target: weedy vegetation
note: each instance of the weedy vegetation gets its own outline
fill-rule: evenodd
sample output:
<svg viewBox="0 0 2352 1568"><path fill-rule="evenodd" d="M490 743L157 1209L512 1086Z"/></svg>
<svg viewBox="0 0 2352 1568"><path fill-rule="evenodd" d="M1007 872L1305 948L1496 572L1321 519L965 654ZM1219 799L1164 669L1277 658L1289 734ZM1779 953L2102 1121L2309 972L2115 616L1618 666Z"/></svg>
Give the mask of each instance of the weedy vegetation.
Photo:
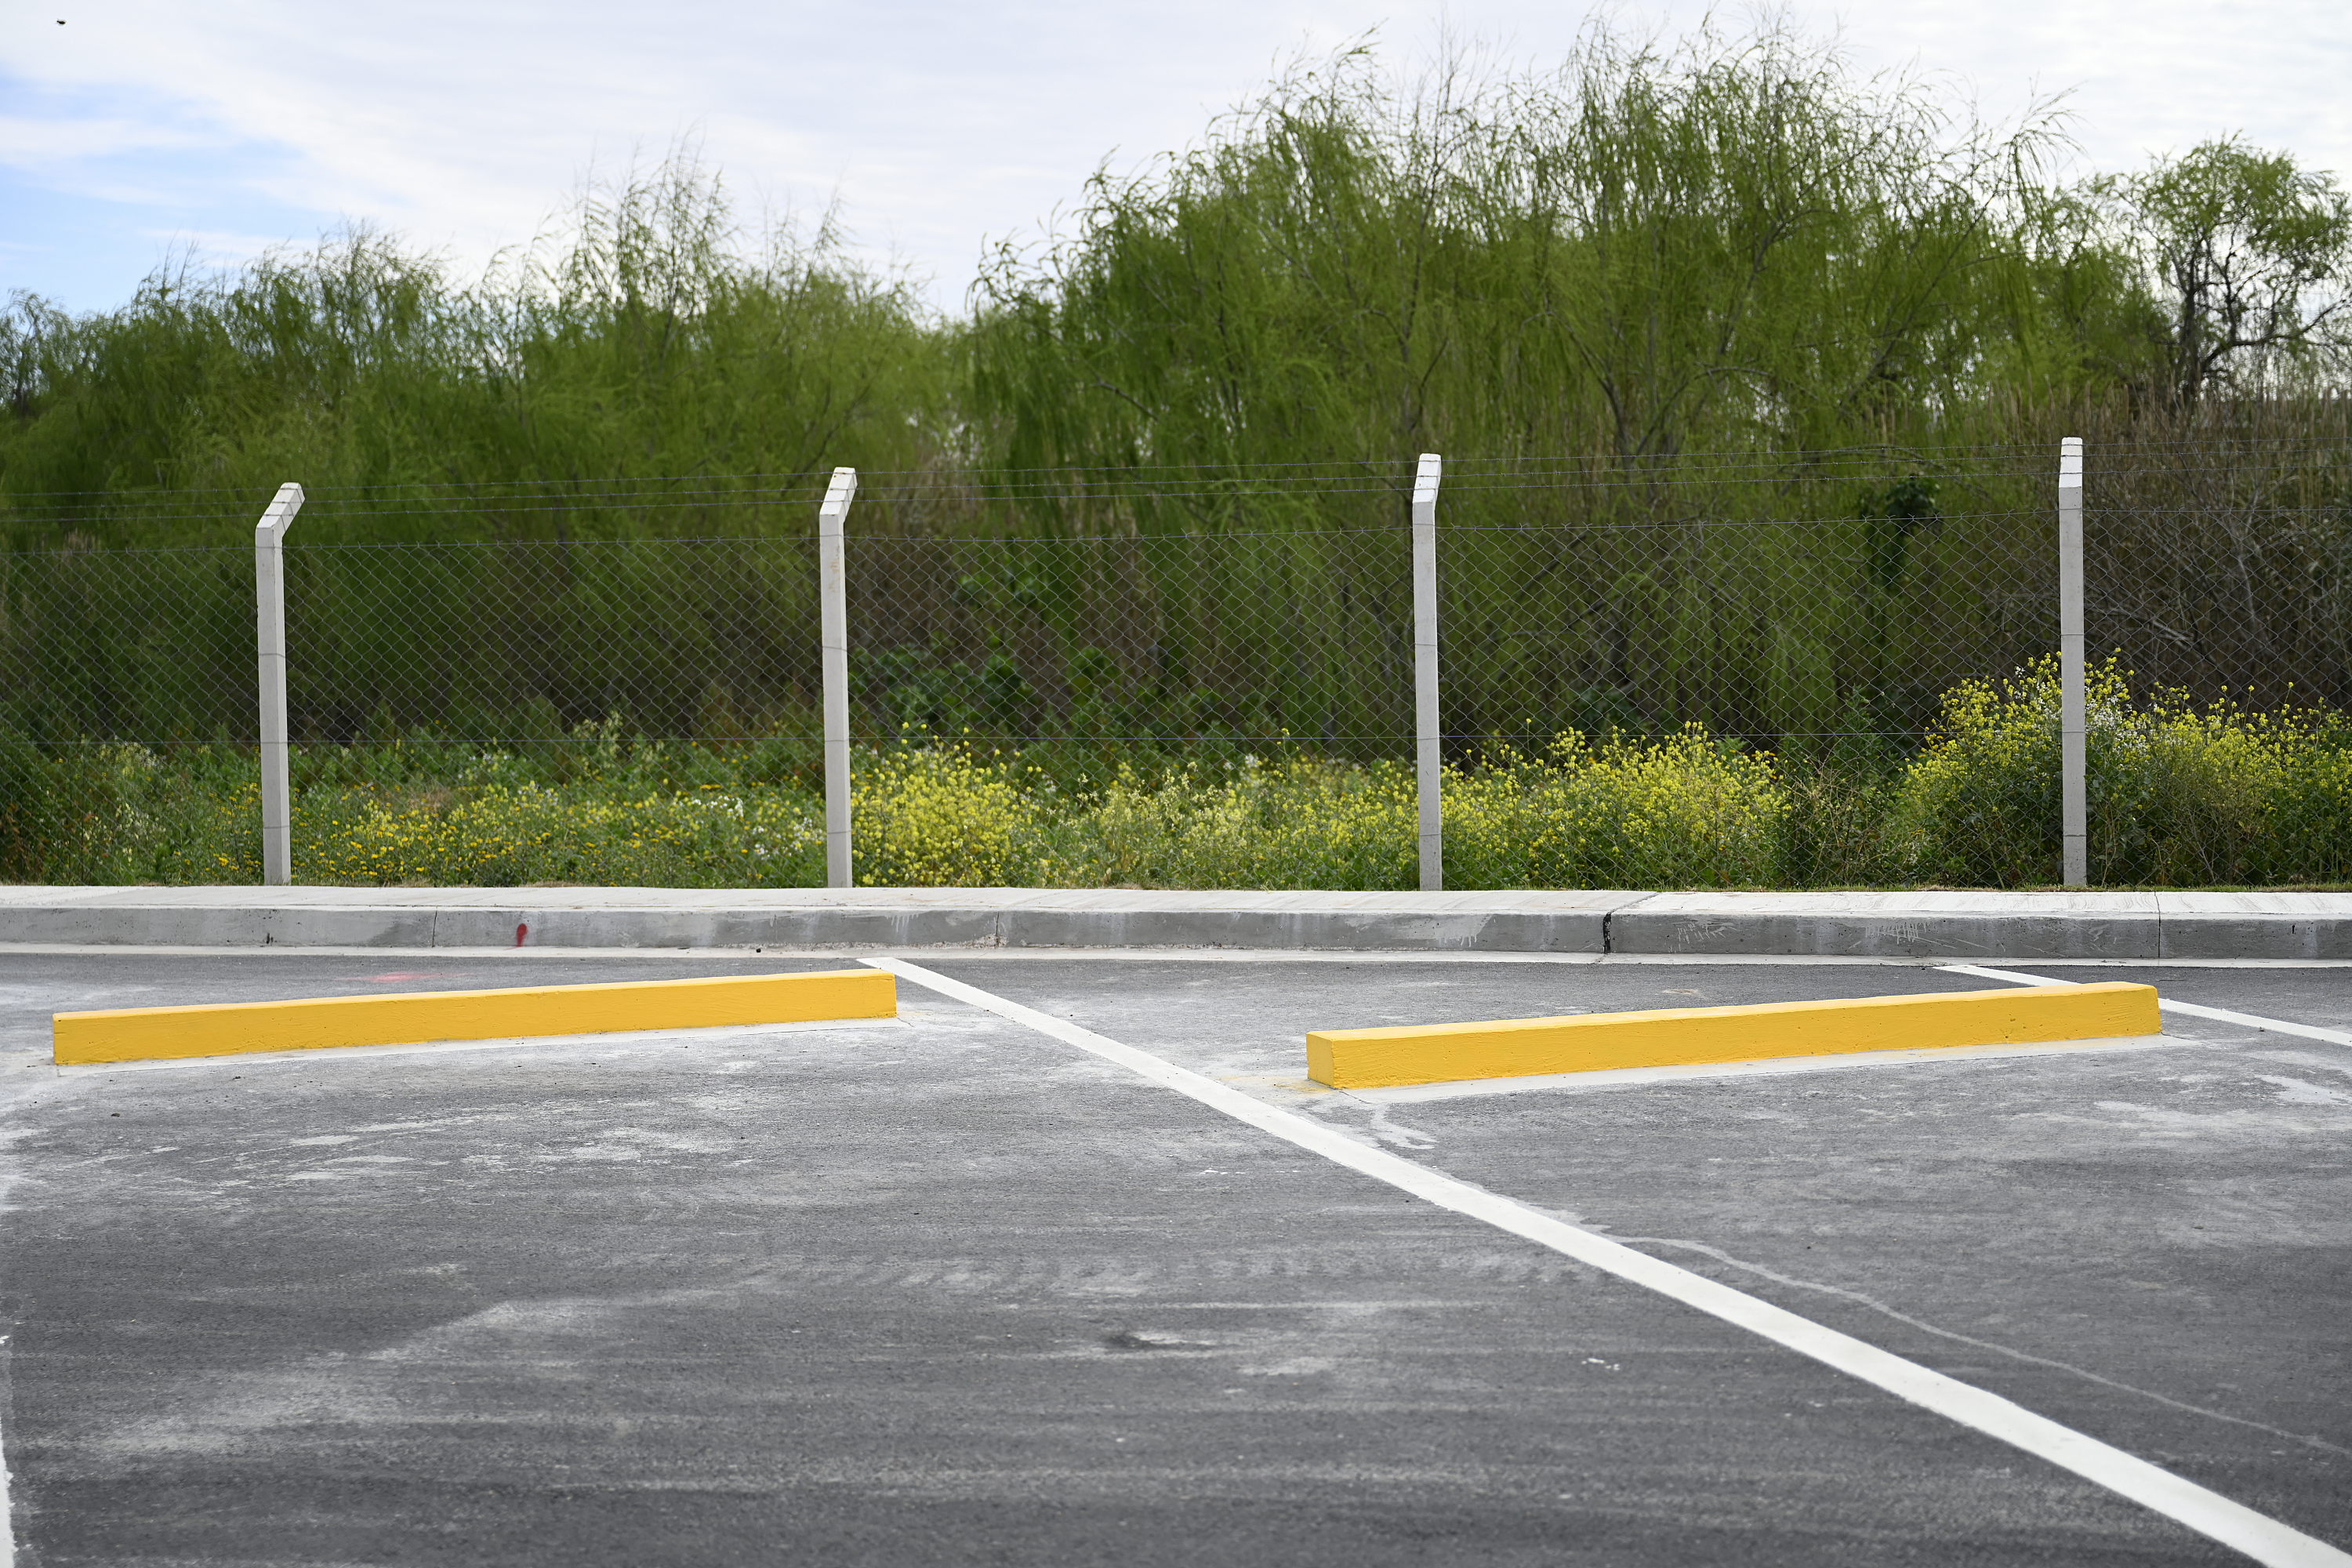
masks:
<svg viewBox="0 0 2352 1568"><path fill-rule="evenodd" d="M1447 771L1444 787L1449 887L2044 886L2057 880L2060 851L2056 676L2047 663L2002 683L1969 683L1950 693L1928 744L1886 774L1852 774L1756 751L1694 726L1654 740L1567 732L1537 752L1499 752ZM1292 756L1123 754L1058 746L1013 752L954 743L861 748L854 766L856 878L864 885L1406 889L1417 884L1416 797L1408 764ZM823 885L823 811L817 748L801 738L729 746L627 740L610 725L564 742L511 750L410 744L303 750L297 773L295 863L299 880L352 885L577 883L719 887ZM2161 690L2135 699L2127 673L2111 662L2091 682L2090 852L2109 884L2168 887L2352 884L2352 725L2329 711L2254 710ZM0 865L13 879L102 883L254 881L259 875L257 774L251 752L229 745L153 751L132 743L44 752L19 741L0 747Z"/></svg>

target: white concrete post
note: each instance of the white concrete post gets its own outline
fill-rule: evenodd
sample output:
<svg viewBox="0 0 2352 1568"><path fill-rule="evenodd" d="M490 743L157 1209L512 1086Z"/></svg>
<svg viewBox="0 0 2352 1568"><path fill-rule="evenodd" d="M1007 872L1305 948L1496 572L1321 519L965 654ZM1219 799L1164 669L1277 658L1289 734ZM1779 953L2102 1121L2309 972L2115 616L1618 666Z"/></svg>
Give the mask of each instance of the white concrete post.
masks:
<svg viewBox="0 0 2352 1568"><path fill-rule="evenodd" d="M290 797L286 641L282 555L283 536L304 501L304 491L298 483L283 483L257 523L255 536L257 628L261 830L264 885L283 886L290 884Z"/></svg>
<svg viewBox="0 0 2352 1568"><path fill-rule="evenodd" d="M2083 441L2075 437L2063 439L2058 494L2059 521L2060 659L2062 691L2062 879L2066 886L2088 886L2087 843L2086 709L2083 506Z"/></svg>
<svg viewBox="0 0 2352 1568"><path fill-rule="evenodd" d="M851 797L844 523L857 485L856 469L843 466L835 469L819 514L819 556L827 887L846 889L852 885Z"/></svg>
<svg viewBox="0 0 2352 1568"><path fill-rule="evenodd" d="M1442 458L1427 452L1419 458L1412 506L1414 614L1414 652L1416 753L1419 816L1419 877L1422 890L1443 890L1442 752L1440 735L1437 563L1435 506L1442 471Z"/></svg>

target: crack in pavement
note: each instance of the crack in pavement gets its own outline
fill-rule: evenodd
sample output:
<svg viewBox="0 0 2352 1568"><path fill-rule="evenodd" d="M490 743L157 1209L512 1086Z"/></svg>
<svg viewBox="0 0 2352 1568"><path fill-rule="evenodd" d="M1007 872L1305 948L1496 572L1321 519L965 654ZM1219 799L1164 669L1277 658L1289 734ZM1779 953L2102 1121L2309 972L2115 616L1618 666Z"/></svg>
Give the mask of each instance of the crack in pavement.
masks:
<svg viewBox="0 0 2352 1568"><path fill-rule="evenodd" d="M1921 1331L2017 1361L2050 1368L2195 1415L2243 1426L2306 1447L2352 1458L2352 1449L2311 1434L2295 1433L2258 1421L2191 1404L2160 1393L2130 1384L2080 1366L1949 1330L1920 1319L1865 1294L1844 1287L1794 1277L1734 1256L1709 1244L1680 1238L1615 1235L1612 1237L1626 1245L1676 1247L1702 1253L1727 1265L1788 1286L1845 1299Z"/></svg>

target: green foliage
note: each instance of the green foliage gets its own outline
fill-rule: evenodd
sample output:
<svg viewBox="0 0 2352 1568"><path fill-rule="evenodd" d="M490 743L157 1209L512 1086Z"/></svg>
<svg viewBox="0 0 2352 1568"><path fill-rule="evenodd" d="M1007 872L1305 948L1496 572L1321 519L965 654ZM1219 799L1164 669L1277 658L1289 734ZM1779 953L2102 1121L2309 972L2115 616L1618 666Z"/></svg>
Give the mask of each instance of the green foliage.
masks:
<svg viewBox="0 0 2352 1568"><path fill-rule="evenodd" d="M9 531L17 549L49 542L70 525L106 543L243 542L256 506L190 507L190 491L265 498L291 475L315 489L397 497L417 485L807 473L842 462L882 469L915 468L950 417L952 343L903 285L850 263L830 225L802 239L787 229L745 238L719 180L682 154L654 172L587 192L566 234L544 237L471 284L382 236L357 229L304 254L272 254L240 273L205 277L180 266L158 272L122 310L76 320L21 297L0 322L9 405L0 416L0 496L17 502ZM708 531L686 486L687 501L639 495L635 505L493 510L415 502L404 515L368 517L366 540L545 537L557 527L607 535ZM332 510L316 510L299 525L306 540L341 542Z"/></svg>
<svg viewBox="0 0 2352 1568"><path fill-rule="evenodd" d="M1870 577L1881 591L1890 593L1901 588L1906 575L1913 536L1940 521L1939 486L1934 478L1914 475L1864 496L1861 506Z"/></svg>
<svg viewBox="0 0 2352 1568"><path fill-rule="evenodd" d="M1034 722L1037 695L1009 658L993 651L976 667L915 648L884 650L856 661L850 679L868 704L885 719L889 735L911 741L971 734L1003 735Z"/></svg>
<svg viewBox="0 0 2352 1568"><path fill-rule="evenodd" d="M2168 308L2162 331L2170 393L2184 406L2195 407L2210 387L2257 387L2294 365L2335 363L2352 344L2346 311L2352 285L2352 199L2328 174L2302 170L2290 154L2263 152L2231 138L2204 142L2179 157L2160 156L2139 174L2094 178L2085 188L2090 200L2104 210Z"/></svg>
<svg viewBox="0 0 2352 1568"><path fill-rule="evenodd" d="M1539 758L1515 758L1447 781L1448 884L1479 887L1726 887L1769 885L1783 858L1790 802L1772 761L1692 727L1652 743L1614 737L1595 746L1575 731L1561 737Z"/></svg>
<svg viewBox="0 0 2352 1568"><path fill-rule="evenodd" d="M1023 882L1037 807L1021 786L1018 764L961 748L893 749L870 757L857 773L853 795L853 840L860 848L857 879L866 885L970 886Z"/></svg>
<svg viewBox="0 0 2352 1568"><path fill-rule="evenodd" d="M1056 778L1029 759L951 748L882 752L860 771L856 829L862 880L879 885L991 885L1408 889L1417 882L1417 803L1412 769L1395 762L1349 766L1310 757L1184 763L1154 770L1123 758L1095 774ZM1693 730L1653 744L1621 737L1594 745L1571 733L1541 754L1449 773L1446 784L1449 885L1465 887L1761 885L1773 876L1786 806L1769 762Z"/></svg>
<svg viewBox="0 0 2352 1568"><path fill-rule="evenodd" d="M2352 882L2352 730L2340 720L2313 721L2282 747L2278 774L2265 802L2265 841L2256 867L2264 880L2341 884Z"/></svg>
<svg viewBox="0 0 2352 1568"><path fill-rule="evenodd" d="M37 746L12 731L0 731L0 879L61 883L206 883L257 880L260 873L257 773L250 756L230 748L194 748L168 757L131 744Z"/></svg>
<svg viewBox="0 0 2352 1568"><path fill-rule="evenodd" d="M2053 882L2058 868L2057 696L2048 665L1950 692L1934 744L1902 767L1776 759L1693 726L1655 738L1565 732L1538 752L1502 752L1445 773L1448 885L1459 888L1851 886L1919 883L2018 888ZM861 748L855 757L854 826L861 884L1407 889L1416 884L1417 805L1412 769L1399 762L1040 747L1016 752L950 744ZM297 750L295 867L304 882L504 886L535 882L728 887L816 886L824 874L817 747L793 737L726 747L627 740L610 722L527 749L415 744ZM2316 711L2254 712L2162 690L2139 701L2112 662L2090 680L2091 860L2107 885L2208 886L2352 881L2352 724ZM234 747L42 746L0 736L0 868L11 881L214 883L258 879L257 784L252 753Z"/></svg>
<svg viewBox="0 0 2352 1568"><path fill-rule="evenodd" d="M950 746L860 751L856 764L854 824L861 883L897 886L1012 885L1397 889L1414 885L1416 807L1410 768L1292 758L1276 762L1005 753ZM298 879L313 883L507 886L538 882L730 887L817 886L824 877L821 798L807 784L805 747L711 748L595 738L530 752L425 745L312 750L296 777L294 858ZM1460 886L1759 885L1771 879L1787 806L1769 761L1693 731L1656 743L1564 736L1547 754L1448 774L1449 874ZM83 748L52 758L22 745L0 749L1 820L24 826L5 842L14 880L229 883L258 879L257 784L250 752L203 747L159 755L136 747Z"/></svg>
<svg viewBox="0 0 2352 1568"><path fill-rule="evenodd" d="M833 224L745 233L719 179L687 153L583 194L567 222L472 279L365 228L218 277L168 265L120 310L76 320L27 297L0 314L0 498L16 498L19 547L80 527L101 543L235 537L212 513L140 516L131 501L214 489L258 499L284 479L386 496L412 486L921 469L936 463L1040 467L1402 460L1420 449L1597 457L1652 478L1678 453L1768 448L1792 453L2006 434L2018 404L2139 383L2160 351L2189 394L2247 357L2336 340L2352 212L2331 179L2231 140L2066 189L2042 173L2058 141L2046 116L1992 129L1918 79L1858 78L1841 56L1769 23L1741 38L1703 28L1668 47L1594 27L1557 69L1482 76L1445 58L1418 85L1395 81L1364 48L1281 78L1260 100L1138 178L1097 177L1074 233L1034 256L1006 247L982 272L970 321L930 320L903 280L854 264ZM541 536L550 515L419 510L405 522L372 516L367 537ZM571 509L565 526L606 534L693 531L708 519L687 498ZM1322 521L1246 483L1171 503L1193 521Z"/></svg>
<svg viewBox="0 0 2352 1568"><path fill-rule="evenodd" d="M1351 766L1300 756L1268 762L1246 755L1230 766L1197 763L1154 777L1123 769L1096 800L1066 812L1044 838L1041 868L1056 880L1079 885L1392 889L1412 886L1417 861L1416 809L1411 769L1391 762Z"/></svg>
<svg viewBox="0 0 2352 1568"><path fill-rule="evenodd" d="M2201 704L2181 692L2160 690L2135 702L2126 670L2111 660L2088 673L2086 716L2089 861L2095 879L2105 885L2203 886L2342 879L2352 860L2345 847L2352 831L2352 734L2339 716L2305 711L2249 712L2223 700ZM2060 696L2054 661L2045 661L2003 682L1967 682L1947 698L1939 735L1906 773L1895 795L1889 834L1896 876L1969 887L2053 884L2060 875Z"/></svg>
<svg viewBox="0 0 2352 1568"><path fill-rule="evenodd" d="M823 880L822 804L808 784L820 762L815 745L789 737L723 748L626 739L611 721L580 728L568 739L509 749L420 744L301 749L296 778L295 859L299 878L320 882L506 886L536 882L740 887L803 886Z"/></svg>
<svg viewBox="0 0 2352 1568"><path fill-rule="evenodd" d="M38 881L49 856L49 847L58 839L59 807L72 797L68 791L59 789L49 762L34 744L15 731L0 731L0 879L10 881Z"/></svg>
<svg viewBox="0 0 2352 1568"><path fill-rule="evenodd" d="M1285 79L1256 107L1216 128L1203 146L1136 179L1097 178L1077 234L1037 262L1008 251L983 279L974 342L976 397L1004 431L1003 459L1017 466L1292 461L1312 455L1591 451L1626 460L1770 443L1804 449L1880 437L1980 395L1988 347L2013 330L2010 274L2026 259L2023 181L2048 142L2038 125L2003 136L1969 124L1949 132L1942 108L1910 83L1858 83L1836 56L1769 30L1737 43L1704 31L1670 54L1594 31L1559 72L1477 83L1447 69L1415 91L1392 88L1362 53Z"/></svg>
<svg viewBox="0 0 2352 1568"><path fill-rule="evenodd" d="M790 788L708 786L642 795L600 784L560 788L530 782L485 781L478 775L445 803L427 796L391 801L369 792L314 792L300 798L294 853L304 880L330 883L506 886L549 882L639 886L793 887L823 882L822 805Z"/></svg>

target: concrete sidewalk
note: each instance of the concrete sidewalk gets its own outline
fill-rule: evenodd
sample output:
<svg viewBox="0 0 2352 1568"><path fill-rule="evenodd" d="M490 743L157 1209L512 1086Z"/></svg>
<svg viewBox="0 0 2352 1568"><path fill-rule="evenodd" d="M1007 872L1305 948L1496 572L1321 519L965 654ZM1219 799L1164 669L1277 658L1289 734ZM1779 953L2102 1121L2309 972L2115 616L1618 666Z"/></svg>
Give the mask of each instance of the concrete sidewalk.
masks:
<svg viewBox="0 0 2352 1568"><path fill-rule="evenodd" d="M2352 892L1645 892L1624 890L1393 893L983 889L697 889L614 888L442 889L63 887L0 886L0 944L466 948L1149 947L1911 957L2352 960Z"/></svg>

